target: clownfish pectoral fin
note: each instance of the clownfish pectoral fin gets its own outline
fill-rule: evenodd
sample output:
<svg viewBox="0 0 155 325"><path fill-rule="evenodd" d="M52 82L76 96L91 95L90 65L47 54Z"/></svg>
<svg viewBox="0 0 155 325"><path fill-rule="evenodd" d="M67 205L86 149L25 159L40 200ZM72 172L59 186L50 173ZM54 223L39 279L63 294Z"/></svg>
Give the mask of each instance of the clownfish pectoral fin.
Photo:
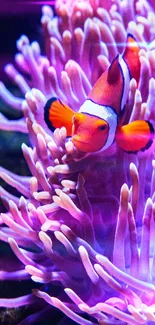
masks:
<svg viewBox="0 0 155 325"><path fill-rule="evenodd" d="M137 42L134 37L130 34L127 35L127 40L126 47L123 54L123 58L126 63L130 74L130 78L134 78L137 82L139 82L140 74L140 66L139 53L140 49Z"/></svg>
<svg viewBox="0 0 155 325"><path fill-rule="evenodd" d="M120 148L126 152L131 153L135 153L139 151L144 151L150 147L152 145L154 136L154 129L152 125L149 121L139 120L137 120L123 126L118 126L115 138L116 142Z"/></svg>
<svg viewBox="0 0 155 325"><path fill-rule="evenodd" d="M44 119L49 129L54 132L55 129L58 128L65 127L67 131L67 136L71 136L72 134L72 119L75 114L75 112L65 104L61 102L58 98L54 97L51 97L47 102L44 108Z"/></svg>

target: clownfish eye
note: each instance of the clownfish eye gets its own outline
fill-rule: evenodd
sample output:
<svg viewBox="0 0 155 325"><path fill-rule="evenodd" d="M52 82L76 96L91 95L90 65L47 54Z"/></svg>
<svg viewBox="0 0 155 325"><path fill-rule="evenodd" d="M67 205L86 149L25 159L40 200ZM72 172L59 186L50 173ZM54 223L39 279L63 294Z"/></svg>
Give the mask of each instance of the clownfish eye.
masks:
<svg viewBox="0 0 155 325"><path fill-rule="evenodd" d="M99 127L99 131L100 129L102 131L107 129L107 125L105 123L104 125L100 125Z"/></svg>

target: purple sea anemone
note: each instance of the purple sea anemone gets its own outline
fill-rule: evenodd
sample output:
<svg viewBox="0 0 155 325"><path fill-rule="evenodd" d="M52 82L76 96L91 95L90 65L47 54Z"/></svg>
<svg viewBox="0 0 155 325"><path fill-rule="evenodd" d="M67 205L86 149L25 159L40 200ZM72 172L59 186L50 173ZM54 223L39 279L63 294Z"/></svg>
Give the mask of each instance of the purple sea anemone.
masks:
<svg viewBox="0 0 155 325"><path fill-rule="evenodd" d="M22 281L32 279L35 289L26 295L0 299L0 307L15 308L28 305L33 313L19 324L34 324L48 313L52 320L53 306L62 311L65 316L58 324L70 324L68 317L74 322L84 325L123 324L153 324L155 320L155 239L155 170L154 149L136 154L126 154L114 144L101 154L97 153L85 155L78 151L66 137L66 128L56 129L53 135L44 123L43 113L46 100L55 95L77 111L86 98L93 84L108 66L114 57L124 49L127 31L134 35L140 46L141 75L139 84L132 78L125 112L124 121L128 122L137 119L155 120L155 14L149 1L143 0L136 1L114 0L112 4L101 0L79 1L58 1L56 3L56 18L50 7L44 6L41 20L44 32L45 46L45 55L41 54L40 45L36 42L30 43L26 36L22 36L17 43L18 52L15 57L15 66L9 64L5 67L5 71L21 90L25 98L17 98L7 90L1 81L0 88L0 97L13 108L23 112L23 118L12 121L0 114L0 129L27 132L32 146L22 145L23 154L32 176L20 176L1 167L0 175L3 180L18 191L17 197L0 187L0 192L6 211L0 215L0 240L9 244L14 254L13 258L1 263L0 281ZM105 2L109 9L104 8Z"/></svg>

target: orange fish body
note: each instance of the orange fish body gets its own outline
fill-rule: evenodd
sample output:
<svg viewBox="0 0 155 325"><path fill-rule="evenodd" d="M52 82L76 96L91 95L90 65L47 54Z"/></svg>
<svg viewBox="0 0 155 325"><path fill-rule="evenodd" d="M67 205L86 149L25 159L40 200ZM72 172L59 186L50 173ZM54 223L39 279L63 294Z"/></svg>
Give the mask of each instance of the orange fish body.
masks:
<svg viewBox="0 0 155 325"><path fill-rule="evenodd" d="M85 152L94 152L108 149L115 140L120 148L121 148L125 151L132 152L143 151L151 146L154 133L154 129L150 122L144 121L135 121L129 124L121 126L118 126L119 117L126 103L129 91L129 87L131 78L135 78L138 83L140 76L140 71L139 48L137 43L131 35L128 35L126 47L123 54L116 56L109 67L100 77L95 83L86 100L80 108L77 114L75 112L56 98L49 99L46 104L44 112L45 121L52 132L55 128L65 126L67 131L67 135L72 137L72 142L78 150Z"/></svg>

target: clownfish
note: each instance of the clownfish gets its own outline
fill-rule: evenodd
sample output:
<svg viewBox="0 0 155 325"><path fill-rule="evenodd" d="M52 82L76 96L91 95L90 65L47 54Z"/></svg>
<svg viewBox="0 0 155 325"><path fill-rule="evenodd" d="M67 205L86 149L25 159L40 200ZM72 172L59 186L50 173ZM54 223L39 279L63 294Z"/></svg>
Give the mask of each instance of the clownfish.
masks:
<svg viewBox="0 0 155 325"><path fill-rule="evenodd" d="M76 148L81 151L87 153L105 150L111 146L115 140L118 146L123 150L130 153L135 153L140 150L143 151L149 148L153 144L154 129L152 125L149 121L141 120L137 120L123 126L119 125L119 119L124 109L127 99L129 91L130 79L134 77L138 84L140 77L140 66L139 53L140 49L136 41L132 35L128 34L126 46L124 52L116 56L107 70L103 72L94 85L87 98L77 113L57 98L54 97L48 100L44 109L44 118L46 123L50 130L54 131L57 128L65 127L67 131L67 136L72 137L72 141Z"/></svg>

